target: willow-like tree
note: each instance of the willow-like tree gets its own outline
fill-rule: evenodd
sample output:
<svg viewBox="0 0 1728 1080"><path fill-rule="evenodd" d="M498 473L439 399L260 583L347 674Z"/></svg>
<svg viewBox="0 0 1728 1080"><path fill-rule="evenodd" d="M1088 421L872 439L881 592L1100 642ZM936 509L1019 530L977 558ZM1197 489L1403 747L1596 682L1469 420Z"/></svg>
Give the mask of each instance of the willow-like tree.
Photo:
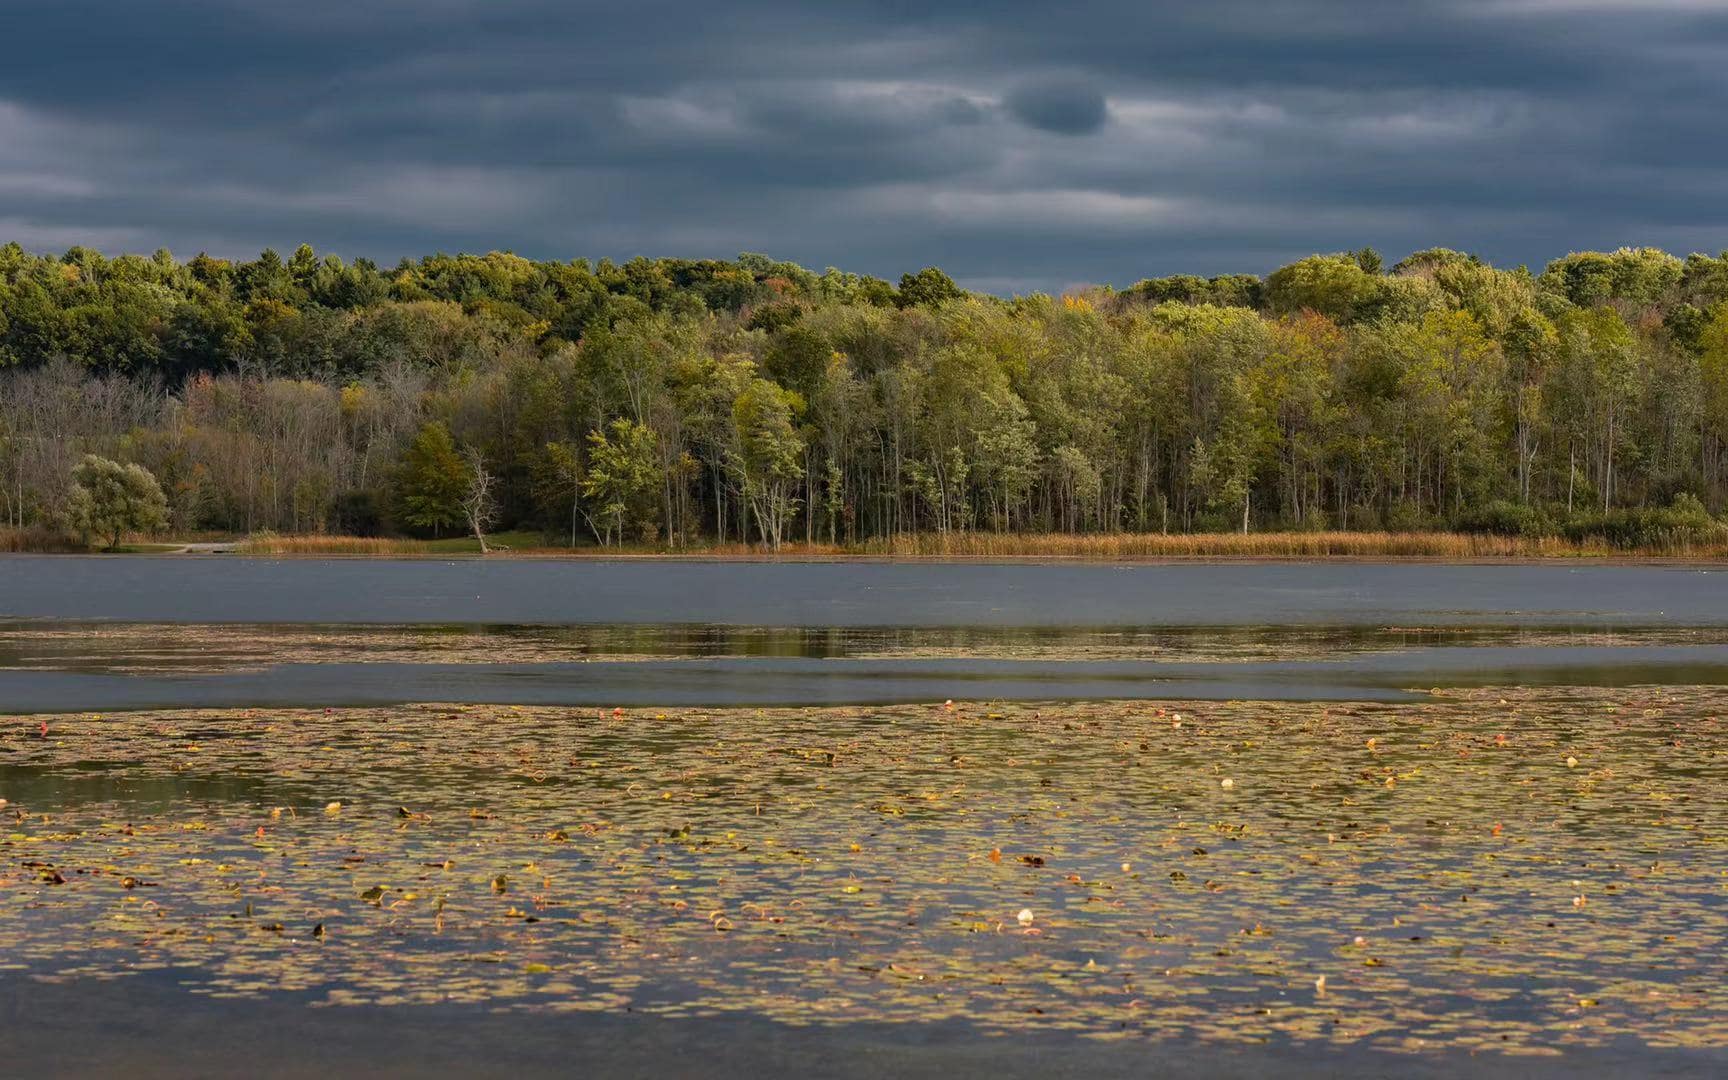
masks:
<svg viewBox="0 0 1728 1080"><path fill-rule="evenodd" d="M86 539L93 534L106 537L109 551L118 548L122 536L128 532L154 532L167 526L167 501L155 478L139 464L124 464L95 455L86 455L72 471L72 482L67 504L68 522Z"/></svg>

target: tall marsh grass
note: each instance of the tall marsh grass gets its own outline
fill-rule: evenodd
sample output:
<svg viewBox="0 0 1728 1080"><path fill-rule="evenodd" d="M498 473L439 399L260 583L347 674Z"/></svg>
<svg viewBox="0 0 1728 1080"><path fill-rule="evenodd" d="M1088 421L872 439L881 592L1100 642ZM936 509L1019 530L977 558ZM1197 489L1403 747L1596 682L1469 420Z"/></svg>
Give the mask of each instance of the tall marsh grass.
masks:
<svg viewBox="0 0 1728 1080"><path fill-rule="evenodd" d="M843 557L988 559L1007 558L1118 561L1177 559L1313 559L1338 558L1483 559L1643 557L1728 559L1728 535L1705 540L1685 532L1637 544L1615 543L1604 537L1525 537L1441 531L1387 532L1293 532L1160 534L1156 533L1085 534L922 533L876 538L853 545L788 543L778 554L791 557ZM763 556L761 547L731 544L700 549L691 553L724 557Z"/></svg>
<svg viewBox="0 0 1728 1080"><path fill-rule="evenodd" d="M1603 556L1626 553L1603 542L1444 532L1327 532L1204 533L1186 534L1138 533L1083 535L993 534L922 534L885 538L862 545L861 553L903 556L986 558L993 557L1029 557L1110 560L1185 558L1312 558L1351 557L1434 558L1440 559ZM1640 552L1667 555L1700 554L1691 547ZM1717 544L1713 553L1723 553L1725 545Z"/></svg>
<svg viewBox="0 0 1728 1080"><path fill-rule="evenodd" d="M420 555L434 553L433 542L423 540L332 535L283 535L266 534L249 537L235 546L236 553L254 555Z"/></svg>
<svg viewBox="0 0 1728 1080"><path fill-rule="evenodd" d="M0 553L62 553L87 550L76 538L61 532L37 526L22 528L0 528Z"/></svg>
<svg viewBox="0 0 1728 1080"><path fill-rule="evenodd" d="M1074 534L928 533L876 538L853 545L790 543L774 554L759 546L735 543L686 547L573 548L510 535L509 555L639 556L676 555L727 558L844 558L848 557L984 559L1007 558L1118 561L1174 559L1305 559L1350 558L1468 559L1652 557L1728 559L1728 535L1706 538L1682 532L1633 545L1598 537L1532 537L1440 531L1384 532L1290 532L1164 534L1160 533ZM297 536L257 535L237 545L238 553L260 555L429 555L478 553L472 538L426 540L315 535Z"/></svg>

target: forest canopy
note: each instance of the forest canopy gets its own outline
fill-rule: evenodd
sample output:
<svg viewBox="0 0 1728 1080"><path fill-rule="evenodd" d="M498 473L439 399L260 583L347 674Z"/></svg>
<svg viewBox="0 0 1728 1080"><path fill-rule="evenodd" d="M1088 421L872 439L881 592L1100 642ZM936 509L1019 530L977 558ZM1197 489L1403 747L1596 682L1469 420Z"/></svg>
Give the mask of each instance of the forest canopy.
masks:
<svg viewBox="0 0 1728 1080"><path fill-rule="evenodd" d="M1307 257L1266 275L1183 276L1011 299L968 293L935 267L887 280L745 254L733 260L534 261L509 254L436 255L387 267L299 250L245 261L106 255L85 248L38 256L13 243L0 249L0 526L64 528L74 516L72 473L87 453L146 468L160 483L174 530L433 534L457 526L465 462L489 463L500 523L591 543L850 541L905 532L1451 528L1529 533L1612 528L1644 511L1695 518L1723 510L1728 486L1728 254L1680 258L1652 248L1568 254L1540 271L1498 269L1467 253L1431 248L1389 265L1372 249Z"/></svg>

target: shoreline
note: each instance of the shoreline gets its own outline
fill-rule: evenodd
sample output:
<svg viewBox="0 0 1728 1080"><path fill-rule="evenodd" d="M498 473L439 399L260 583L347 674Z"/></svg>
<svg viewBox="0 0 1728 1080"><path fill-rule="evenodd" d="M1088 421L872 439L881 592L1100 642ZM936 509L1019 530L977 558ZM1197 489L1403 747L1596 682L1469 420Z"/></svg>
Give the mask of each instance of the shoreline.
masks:
<svg viewBox="0 0 1728 1080"><path fill-rule="evenodd" d="M1315 564L1507 566L1522 565L1728 567L1728 553L1684 555L1624 553L1576 553L1489 555L1415 555L1356 553L1316 554L911 554L768 552L751 553L713 552L544 551L438 552L406 551L402 552L182 550L49 552L0 552L0 558L35 558L223 560L477 562L481 561L622 563L645 562L717 564L1104 565L1163 566L1196 565L1292 565Z"/></svg>
<svg viewBox="0 0 1728 1080"><path fill-rule="evenodd" d="M1270 534L1258 540L1240 541L1233 537L1169 542L1128 537L1116 543L1107 538L1034 538L1025 542L942 545L913 543L884 549L790 545L778 551L736 547L653 550L601 549L521 546L488 552L417 550L410 546L374 551L346 549L344 543L231 548L231 554L290 556L336 554L500 557L523 559L699 561L703 562L1115 564L1364 562L1407 563L1629 562L1676 561L1728 564L1728 547L1616 548L1605 545L1532 542L1497 543L1469 537L1406 538L1395 533L1365 541Z"/></svg>
<svg viewBox="0 0 1728 1080"><path fill-rule="evenodd" d="M750 542L694 540L686 546L643 543L613 546L562 543L536 530L506 530L487 534L484 541L473 535L426 538L315 533L295 534L134 534L113 547L93 547L67 534L39 528L0 527L0 554L119 555L237 555L275 557L472 557L612 560L658 559L724 562L1102 562L1109 563L1266 562L1514 563L1559 561L1728 563L1728 525L1714 523L1710 529L1660 528L1626 532L1523 535L1445 530L1345 531L1038 533L953 532L896 534L843 543L793 539L776 548Z"/></svg>
<svg viewBox="0 0 1728 1080"><path fill-rule="evenodd" d="M0 530L0 552L22 554L184 555L274 557L484 558L514 560L842 563L1162 564L1207 563L1523 563L1728 564L1728 528L1708 534L1664 530L1633 536L1517 536L1441 530L1381 531L1298 531L1171 533L1153 532L1083 533L907 533L843 543L795 540L773 550L757 544L696 539L683 546L641 543L608 547L566 543L535 530L505 530L488 535L486 552L473 535L426 539L329 534L171 535L163 539L139 534L112 550L85 548L68 535Z"/></svg>

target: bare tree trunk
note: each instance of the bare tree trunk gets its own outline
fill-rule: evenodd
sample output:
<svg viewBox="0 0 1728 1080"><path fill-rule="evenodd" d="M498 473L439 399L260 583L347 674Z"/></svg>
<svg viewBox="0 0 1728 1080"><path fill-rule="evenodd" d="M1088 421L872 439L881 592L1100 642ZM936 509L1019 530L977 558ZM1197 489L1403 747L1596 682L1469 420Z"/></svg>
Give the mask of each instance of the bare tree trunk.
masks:
<svg viewBox="0 0 1728 1080"><path fill-rule="evenodd" d="M488 554L491 549L484 534L496 518L498 509L494 492L497 480L487 470L483 455L478 449L472 449L465 455L469 472L467 489L461 501L462 510L477 541L482 555Z"/></svg>

